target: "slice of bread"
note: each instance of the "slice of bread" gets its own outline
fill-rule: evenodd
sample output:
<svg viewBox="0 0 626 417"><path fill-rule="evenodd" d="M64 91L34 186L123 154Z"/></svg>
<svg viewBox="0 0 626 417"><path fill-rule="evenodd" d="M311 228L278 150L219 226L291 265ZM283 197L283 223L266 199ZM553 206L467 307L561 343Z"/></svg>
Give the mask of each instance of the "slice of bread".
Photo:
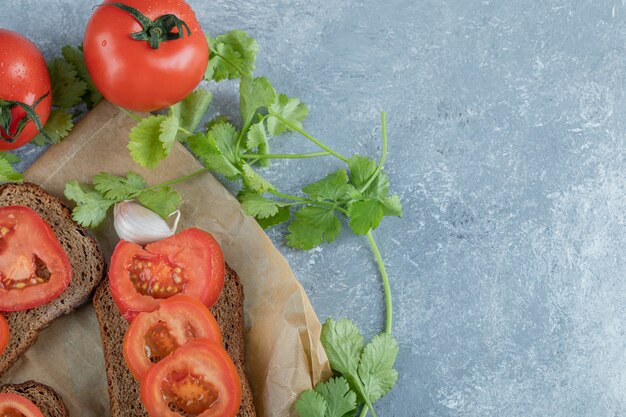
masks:
<svg viewBox="0 0 626 417"><path fill-rule="evenodd" d="M139 393L139 384L128 369L124 360L122 351L123 339L129 325L120 313L111 297L108 283L106 279L98 288L94 297L94 306L100 326L105 358L108 388L111 408L110 417L149 417L140 400ZM224 288L220 297L211 310L222 330L224 345L239 372L242 388L242 403L237 417L255 417L256 414L251 391L245 370L244 341L243 288L236 273L227 264Z"/></svg>
<svg viewBox="0 0 626 417"><path fill-rule="evenodd" d="M0 386L0 393L10 393L20 395L28 399L33 403L41 410L45 417L69 417L69 413L60 395L51 388L46 385L32 381L28 381L21 384L9 384Z"/></svg>
<svg viewBox="0 0 626 417"><path fill-rule="evenodd" d="M71 283L62 294L51 302L33 309L5 314L10 328L10 338L8 346L4 354L0 355L0 375L4 374L31 345L37 340L39 333L59 317L70 313L86 302L105 274L106 264L98 243L89 231L79 226L72 220L70 210L57 198L51 195L37 185L30 183L9 183L0 186L0 206L20 205L29 207L38 213L52 228L58 240L69 258L72 269Z"/></svg>

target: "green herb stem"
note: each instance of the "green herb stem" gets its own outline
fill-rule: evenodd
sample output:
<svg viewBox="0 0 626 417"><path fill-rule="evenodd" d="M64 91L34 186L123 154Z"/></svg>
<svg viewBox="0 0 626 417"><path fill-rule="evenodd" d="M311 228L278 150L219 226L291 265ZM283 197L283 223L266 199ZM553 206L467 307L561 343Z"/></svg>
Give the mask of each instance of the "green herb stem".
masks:
<svg viewBox="0 0 626 417"><path fill-rule="evenodd" d="M193 172L187 175L168 181L148 187L148 189L157 189L186 181L192 178L202 174L210 171L210 168L203 168Z"/></svg>
<svg viewBox="0 0 626 417"><path fill-rule="evenodd" d="M378 247L370 230L366 235L368 239L373 252L374 252L375 257L378 264L382 279L384 288L386 309L386 324L385 331L387 334L391 334L393 313L391 288L390 285L389 280L384 263Z"/></svg>
<svg viewBox="0 0 626 417"><path fill-rule="evenodd" d="M281 115L271 112L268 115L276 118L287 126L291 129L299 133L308 139L322 149L326 151L330 154L345 162L348 162L348 158L333 150L324 144L320 141L309 134L298 126L292 123L288 120L284 118Z"/></svg>
<svg viewBox="0 0 626 417"><path fill-rule="evenodd" d="M363 417L367 416L369 410L367 406L364 406L361 411L360 415L358 416Z"/></svg>
<svg viewBox="0 0 626 417"><path fill-rule="evenodd" d="M359 191L362 193L370 187L370 186L382 170L386 160L387 152L387 140L386 119L386 115L384 111L381 113L382 135L382 152L381 159L373 174Z"/></svg>
<svg viewBox="0 0 626 417"><path fill-rule="evenodd" d="M306 153L294 154L246 154L242 155L242 158L247 159L299 159L312 158L317 157L326 156L331 153L325 151L323 152Z"/></svg>

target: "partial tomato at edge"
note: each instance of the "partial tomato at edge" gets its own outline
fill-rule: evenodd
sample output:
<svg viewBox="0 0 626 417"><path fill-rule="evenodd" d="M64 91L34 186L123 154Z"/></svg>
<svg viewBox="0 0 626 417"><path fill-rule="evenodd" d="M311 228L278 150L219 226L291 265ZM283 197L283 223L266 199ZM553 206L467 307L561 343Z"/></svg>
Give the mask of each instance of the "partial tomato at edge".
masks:
<svg viewBox="0 0 626 417"><path fill-rule="evenodd" d="M140 380L145 373L154 365L178 348L195 339L205 339L218 344L222 344L222 339L220 327L209 309L197 299L183 295L177 295L163 301L157 311L140 313L131 323L124 338L123 352L126 363L136 379Z"/></svg>
<svg viewBox="0 0 626 417"><path fill-rule="evenodd" d="M4 316L0 314L0 355L2 355L6 349L7 346L9 342L10 336L10 331L7 320Z"/></svg>
<svg viewBox="0 0 626 417"><path fill-rule="evenodd" d="M231 359L221 345L200 339L196 339L183 346L151 368L145 375L141 382L141 399L151 417L180 417L181 414L170 410L169 403L181 411L199 417L235 417L240 409L242 395L240 379L236 368Z"/></svg>
<svg viewBox="0 0 626 417"><path fill-rule="evenodd" d="M56 237L52 229L34 210L24 206L6 206L0 208L0 311L7 312L24 310L34 308L47 303L59 296L69 285L71 278L71 265L68 257Z"/></svg>
<svg viewBox="0 0 626 417"><path fill-rule="evenodd" d="M28 399L20 395L12 393L0 393L0 416L38 417L44 417L44 416L40 409Z"/></svg>
<svg viewBox="0 0 626 417"><path fill-rule="evenodd" d="M0 100L11 101L18 101L31 106L40 98L48 94L34 109L44 126L50 114L52 99L50 79L46 63L42 54L35 44L26 38L15 32L0 28ZM23 130L12 143L8 143L9 136L14 136L19 123L26 115L26 111L15 105L11 107L11 122L8 133L0 127L0 151L18 148L33 139L38 133L38 129L32 121L28 121Z"/></svg>
<svg viewBox="0 0 626 417"><path fill-rule="evenodd" d="M162 300L177 294L184 294L198 299L209 308L216 302L220 295L224 282L225 265L221 248L215 239L207 232L194 228L190 228L166 239L146 245L144 249L139 245L120 240L114 251L109 268L109 282L112 296L122 315L130 321L139 313L157 310Z"/></svg>
<svg viewBox="0 0 626 417"><path fill-rule="evenodd" d="M115 0L107 0L96 8L87 26L83 44L86 65L97 88L107 100L117 105L133 111L152 111L169 106L181 100L194 90L202 79L208 63L209 51L207 41L192 9L184 0L172 0L156 2L152 0L124 0L122 3L137 10L153 21L163 15L174 14L188 25L191 35L184 29L184 37L161 42L157 49L152 49L147 40L137 40L132 38L130 34L142 31L142 25L128 12L111 5Z"/></svg>

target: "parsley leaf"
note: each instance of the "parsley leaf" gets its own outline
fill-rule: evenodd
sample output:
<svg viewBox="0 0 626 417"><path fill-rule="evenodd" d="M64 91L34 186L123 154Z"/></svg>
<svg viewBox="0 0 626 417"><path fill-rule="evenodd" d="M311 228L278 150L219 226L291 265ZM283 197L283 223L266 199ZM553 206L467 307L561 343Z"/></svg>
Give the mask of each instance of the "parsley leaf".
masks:
<svg viewBox="0 0 626 417"><path fill-rule="evenodd" d="M223 155L214 136L201 133L197 133L186 140L187 145L192 152L206 167L211 169L228 177L234 177L240 175L240 171L227 157Z"/></svg>
<svg viewBox="0 0 626 417"><path fill-rule="evenodd" d="M326 412L328 407L326 401L322 395L313 390L307 390L302 393L295 405L296 410L300 417L326 417Z"/></svg>
<svg viewBox="0 0 626 417"><path fill-rule="evenodd" d="M397 357L399 350L397 342L390 334L383 333L375 336L367 345L364 349L361 358L358 369L358 374L363 384L365 392L370 402L374 402L388 393L396 383L398 378L398 373L393 367Z"/></svg>
<svg viewBox="0 0 626 417"><path fill-rule="evenodd" d="M87 90L87 84L78 78L76 70L73 65L62 59L54 59L48 65L51 80L52 90L52 104L62 108L69 108L79 103Z"/></svg>
<svg viewBox="0 0 626 417"><path fill-rule="evenodd" d="M251 126L249 130L247 135L246 148L250 151L257 149L257 153L261 155L269 154L269 145L265 125L263 119ZM259 164L262 166L269 166L269 160L265 158L259 160Z"/></svg>
<svg viewBox="0 0 626 417"><path fill-rule="evenodd" d="M23 181L23 175L15 170L12 165L14 163L19 162L19 157L11 153L5 152L0 152L0 183L5 182L19 182Z"/></svg>
<svg viewBox="0 0 626 417"><path fill-rule="evenodd" d="M117 201L107 199L101 194L90 186L85 185L81 186L77 181L71 181L66 184L64 195L69 200L75 201L77 205L72 212L72 218L80 225L86 227L95 227L102 223L106 217L107 210Z"/></svg>
<svg viewBox="0 0 626 417"><path fill-rule="evenodd" d="M166 116L160 115L154 115L143 119L132 129L129 136L130 140L128 147L133 158L136 162L145 167L152 168L156 167L160 161L167 157L167 152L160 137L161 133L161 124L166 118Z"/></svg>
<svg viewBox="0 0 626 417"><path fill-rule="evenodd" d="M349 158L348 165L351 175L351 181L354 186L358 189L364 187L374 173L376 169L377 165L376 161L369 158L358 155L355 155Z"/></svg>
<svg viewBox="0 0 626 417"><path fill-rule="evenodd" d="M176 140L179 130L179 122L178 118L169 116L164 118L159 124L159 139L161 143L166 155L170 155L169 154L173 145Z"/></svg>
<svg viewBox="0 0 626 417"><path fill-rule="evenodd" d="M266 198L259 194L251 192L247 192L239 195L239 200L242 204L245 213L250 216L260 219L266 219L278 214L281 207L285 207L289 205L289 203L285 203L278 201Z"/></svg>
<svg viewBox="0 0 626 417"><path fill-rule="evenodd" d="M238 137L238 132L229 122L222 122L214 125L208 132L207 136L213 137L217 146L226 159L234 165L239 163L236 153L236 148Z"/></svg>
<svg viewBox="0 0 626 417"><path fill-rule="evenodd" d="M289 233L287 239L288 245L297 248L307 250L320 245L323 241L332 242L338 237L341 227L339 220L335 214L333 208L310 206L299 209L295 214L295 220L291 222L288 228Z"/></svg>
<svg viewBox="0 0 626 417"><path fill-rule="evenodd" d="M274 189L274 186L266 180L247 164L243 164L242 168L243 178L242 176L243 182L245 187L255 192L262 193L270 189Z"/></svg>
<svg viewBox="0 0 626 417"><path fill-rule="evenodd" d="M393 216L402 217L402 207L401 202L399 196L395 194L387 198L382 201L384 208L384 216Z"/></svg>
<svg viewBox="0 0 626 417"><path fill-rule="evenodd" d="M332 369L345 375L356 375L358 368L360 358L365 345L365 340L354 323L348 319L343 318L336 321L330 318L323 324L321 335L321 341L327 354Z"/></svg>
<svg viewBox="0 0 626 417"><path fill-rule="evenodd" d="M62 55L67 62L73 65L77 72L79 78L86 83L87 88L86 101L89 107L92 108L101 101L103 97L97 89L87 68L85 63L83 51L78 47L67 45L62 48Z"/></svg>
<svg viewBox="0 0 626 417"><path fill-rule="evenodd" d="M314 183L305 186L302 190L311 197L319 201L328 200L335 202L345 202L359 194L352 185L348 184L348 175L344 169L338 169L338 170L328 175L322 179Z"/></svg>
<svg viewBox="0 0 626 417"><path fill-rule="evenodd" d="M48 135L53 140L53 144L58 143L70 133L74 126L71 115L66 110L60 109L53 109L44 127L44 129ZM35 136L32 142L41 147L49 141L40 133Z"/></svg>
<svg viewBox="0 0 626 417"><path fill-rule="evenodd" d="M138 194L136 198L138 202L147 208L153 211L166 220L177 208L180 204L181 200L181 196L170 187L166 186L158 189L147 189Z"/></svg>
<svg viewBox="0 0 626 417"><path fill-rule="evenodd" d="M146 188L146 183L143 177L133 172L128 172L126 177L115 176L105 172L101 172L93 177L92 181L95 189L102 194L108 199L121 201L130 197L131 196L140 192Z"/></svg>
<svg viewBox="0 0 626 417"><path fill-rule="evenodd" d="M264 229L268 229L268 228L288 221L291 217L291 212L289 207L280 207L275 215L266 218L260 219L262 218L256 218L256 219L260 226Z"/></svg>
<svg viewBox="0 0 626 417"><path fill-rule="evenodd" d="M276 93L273 87L267 78L263 77L252 78L248 77L242 77L240 84L240 111L242 119L246 124L250 122L258 109L263 108L269 108L276 100Z"/></svg>
<svg viewBox="0 0 626 417"><path fill-rule="evenodd" d="M332 378L325 382L319 384L315 387L315 391L322 395L326 402L327 408L325 415L327 417L344 417L353 416L356 409L356 405L357 398L355 393L351 391L347 381L342 377L335 377L337 378Z"/></svg>
<svg viewBox="0 0 626 417"><path fill-rule="evenodd" d="M280 94L276 102L269 107L270 113L276 114L287 120L298 127L302 129L302 121L308 116L308 107L297 98L290 98L284 94ZM271 116L268 119L268 129L271 135L277 136L288 130L292 130L288 126L275 117Z"/></svg>
<svg viewBox="0 0 626 417"><path fill-rule="evenodd" d="M384 214L384 207L382 203L377 200L368 198L351 203L348 208L348 215L350 218L349 224L355 234L362 235L366 234L370 230L378 227Z"/></svg>
<svg viewBox="0 0 626 417"><path fill-rule="evenodd" d="M257 41L244 32L239 30L234 30L224 34L220 35L215 38L207 36L210 52L209 62L203 79L219 81L226 79L231 79L240 78L244 76L252 76L255 67L256 55L258 51L258 46Z"/></svg>
<svg viewBox="0 0 626 417"><path fill-rule="evenodd" d="M175 104L170 107L170 116L177 118L179 127L192 133L196 130L208 109L213 97L211 93L203 88L199 88L190 94L181 101ZM188 135L182 132L179 132L178 137L179 140L183 139Z"/></svg>

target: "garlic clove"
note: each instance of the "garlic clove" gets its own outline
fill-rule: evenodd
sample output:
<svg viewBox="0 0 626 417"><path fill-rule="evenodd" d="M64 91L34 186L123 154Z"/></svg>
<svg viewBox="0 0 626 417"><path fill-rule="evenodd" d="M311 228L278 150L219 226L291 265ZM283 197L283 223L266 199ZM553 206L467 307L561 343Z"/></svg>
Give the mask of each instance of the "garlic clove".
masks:
<svg viewBox="0 0 626 417"><path fill-rule="evenodd" d="M143 245L167 238L175 234L178 223L180 219L180 212L178 209L169 216L176 216L174 223L170 228L168 223L156 213L136 202L131 200L127 200L116 204L114 208L114 228L119 238L137 244Z"/></svg>

